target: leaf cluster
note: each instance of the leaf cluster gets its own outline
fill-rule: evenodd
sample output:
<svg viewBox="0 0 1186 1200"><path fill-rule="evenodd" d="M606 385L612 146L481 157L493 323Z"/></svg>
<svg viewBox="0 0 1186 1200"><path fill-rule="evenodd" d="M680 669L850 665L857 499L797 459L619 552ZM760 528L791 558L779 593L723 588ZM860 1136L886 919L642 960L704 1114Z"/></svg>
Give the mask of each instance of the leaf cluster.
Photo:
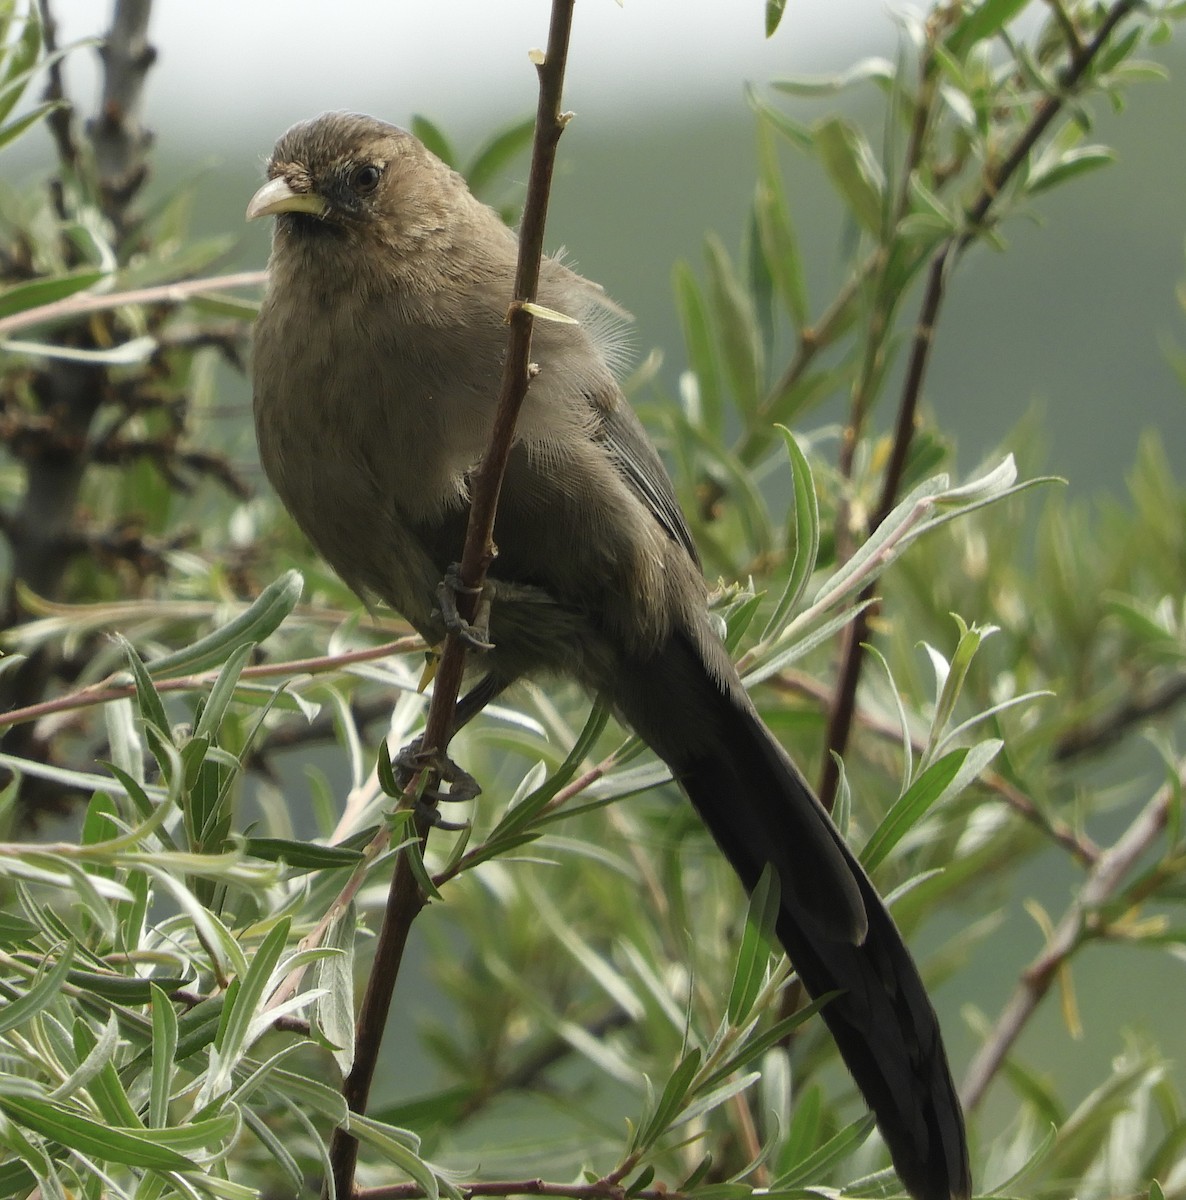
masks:
<svg viewBox="0 0 1186 1200"><path fill-rule="evenodd" d="M0 318L27 318L36 343L13 347L0 378L5 528L19 564L19 506L45 447L64 435L43 398L62 369L101 381L78 477L94 527L73 526L69 572L50 589L16 583L0 683L49 655L69 687L22 684L10 726L38 737L4 746L0 821L12 831L29 794L82 797L77 835L0 844L0 1194L99 1197L306 1195L321 1185L335 1127L363 1143L360 1182L409 1196L540 1193L594 1200L894 1193L885 1157L823 1034L771 940L774 888L766 878L747 901L660 766L599 707L560 687L524 684L464 731L452 750L485 788L456 831L435 830L421 851L394 752L422 728L421 648L389 614L364 615L262 498L245 499L216 455L217 361L235 363L251 308L204 280L223 244L195 245L185 231L185 197L115 221L82 142L33 202L5 194ZM1071 502L1033 474L1033 428L1019 429L995 461L961 478L938 396L900 420L919 335L914 310L936 276L948 287L974 241L1005 249L1005 222L1112 159L1090 140L1093 105L1158 72L1139 56L1165 35L1182 7L1051 3L1039 32L1026 32L1016 0L983 0L903 19L898 59L869 59L829 80L785 80L752 94L760 157L740 253L709 237L704 277L680 264L673 280L685 345L678 397L645 397L718 588L713 610L767 720L806 765L822 750L837 648L855 626L869 637L835 815L924 956L931 984L1016 974L1016 993L1002 1015L970 984L967 1024L980 1051L969 1075L977 1181L1001 1195L1185 1194L1186 1111L1167 1047L1119 1029L1113 1069L1081 1096L1036 1070L1008 1014L1055 1002L1074 1036L1077 956L1121 942L1154 957L1182 955L1184 763L1171 723L1186 692L1186 493L1152 434L1142 445L1125 502ZM421 1079L398 1060L366 1116L348 1114L339 1083L355 1062L356 1006L396 854L414 853L434 1000L419 1029L399 990L392 1022L433 1064ZM787 158L820 170L848 215L846 273L833 296L808 293ZM1032 903L1042 950L1024 970L994 940L1022 866L1056 859L1073 872L1073 896L1061 914ZM56 56L32 13L8 4L0 59L0 140L15 127L3 105ZM486 190L531 137L517 123L463 162L442 130L420 117L417 135ZM832 113L804 121L798 108L856 88L881 99L881 129ZM185 297L73 312L47 306L189 281ZM135 520L127 553L158 552L150 572L98 551ZM1149 722L1161 721L1152 768L1125 770ZM1123 786L1107 787L1078 767L1098 755ZM1008 1094L1006 1121L980 1111L988 1087ZM214 479L193 522L195 477Z"/></svg>

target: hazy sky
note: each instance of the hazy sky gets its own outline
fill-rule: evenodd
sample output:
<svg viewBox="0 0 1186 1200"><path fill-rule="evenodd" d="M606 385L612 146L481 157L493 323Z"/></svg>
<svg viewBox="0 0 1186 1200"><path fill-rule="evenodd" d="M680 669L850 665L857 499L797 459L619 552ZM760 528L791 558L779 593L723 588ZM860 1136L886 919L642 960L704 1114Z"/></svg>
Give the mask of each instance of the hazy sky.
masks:
<svg viewBox="0 0 1186 1200"><path fill-rule="evenodd" d="M527 50L545 43L550 5L544 0L240 0L156 0L151 36L163 59L148 83L150 109L174 122L200 127L202 138L221 139L251 125L275 129L326 108L365 108L402 123L414 112L431 113L450 126L489 126L534 107L535 81ZM572 107L590 115L641 116L640 105L665 108L710 102L714 93L736 99L742 79L765 80L792 72L817 71L851 62L854 44L892 45L894 24L890 6L882 0L791 0L780 30L768 42L763 33L763 0L582 0L576 6L567 92ZM64 41L104 31L111 7L99 0L52 0ZM94 73L79 55L70 66L75 93L92 104Z"/></svg>

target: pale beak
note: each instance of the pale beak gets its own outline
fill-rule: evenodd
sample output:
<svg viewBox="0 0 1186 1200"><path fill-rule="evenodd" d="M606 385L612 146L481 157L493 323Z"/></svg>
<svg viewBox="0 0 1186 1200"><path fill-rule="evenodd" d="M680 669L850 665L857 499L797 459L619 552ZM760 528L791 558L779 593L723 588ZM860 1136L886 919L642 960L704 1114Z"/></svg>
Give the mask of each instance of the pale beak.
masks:
<svg viewBox="0 0 1186 1200"><path fill-rule="evenodd" d="M294 192L284 177L276 177L263 185L251 198L246 211L246 219L250 220L285 213L299 212L323 217L329 210L326 201L314 192Z"/></svg>

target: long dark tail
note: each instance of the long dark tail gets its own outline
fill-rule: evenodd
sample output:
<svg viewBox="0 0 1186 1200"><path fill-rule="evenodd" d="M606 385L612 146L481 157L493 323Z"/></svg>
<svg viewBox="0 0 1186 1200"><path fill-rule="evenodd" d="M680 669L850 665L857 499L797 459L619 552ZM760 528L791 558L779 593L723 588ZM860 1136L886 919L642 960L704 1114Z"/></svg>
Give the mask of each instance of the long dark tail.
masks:
<svg viewBox="0 0 1186 1200"><path fill-rule="evenodd" d="M848 1068L876 1118L902 1183L917 1200L961 1200L970 1194L971 1182L962 1111L949 1068L937 1019L912 958L880 897L797 768L764 726L727 662L705 663L706 655L686 636L674 636L659 654L623 670L613 689L616 704L641 737L666 761L747 889L753 889L768 862L778 869L782 901L776 931L807 992L814 996L840 991L821 1012Z"/></svg>

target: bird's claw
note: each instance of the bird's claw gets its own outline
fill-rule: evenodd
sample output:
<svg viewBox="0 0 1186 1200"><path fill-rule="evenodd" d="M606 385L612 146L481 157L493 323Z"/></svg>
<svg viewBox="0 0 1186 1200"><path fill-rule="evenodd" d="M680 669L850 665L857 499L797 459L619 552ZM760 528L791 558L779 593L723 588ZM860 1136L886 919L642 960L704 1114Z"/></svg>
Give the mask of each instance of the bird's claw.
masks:
<svg viewBox="0 0 1186 1200"><path fill-rule="evenodd" d="M404 784L420 772L429 771L443 783L448 785L448 791L439 786L420 790L413 803L416 813L435 828L450 831L460 831L466 827L465 823L457 823L445 820L440 814L438 806L442 803L459 803L471 801L481 794L481 788L475 778L442 753L424 750L422 738L418 737L398 751L392 763L399 772L400 782Z"/></svg>
<svg viewBox="0 0 1186 1200"><path fill-rule="evenodd" d="M461 582L459 564L451 564L437 589L438 605L446 628L460 637L471 649L486 651L493 649L494 645L489 639L489 624L492 590L488 585L478 588L468 587ZM478 597L474 620L470 622L460 615L456 599L459 593Z"/></svg>

